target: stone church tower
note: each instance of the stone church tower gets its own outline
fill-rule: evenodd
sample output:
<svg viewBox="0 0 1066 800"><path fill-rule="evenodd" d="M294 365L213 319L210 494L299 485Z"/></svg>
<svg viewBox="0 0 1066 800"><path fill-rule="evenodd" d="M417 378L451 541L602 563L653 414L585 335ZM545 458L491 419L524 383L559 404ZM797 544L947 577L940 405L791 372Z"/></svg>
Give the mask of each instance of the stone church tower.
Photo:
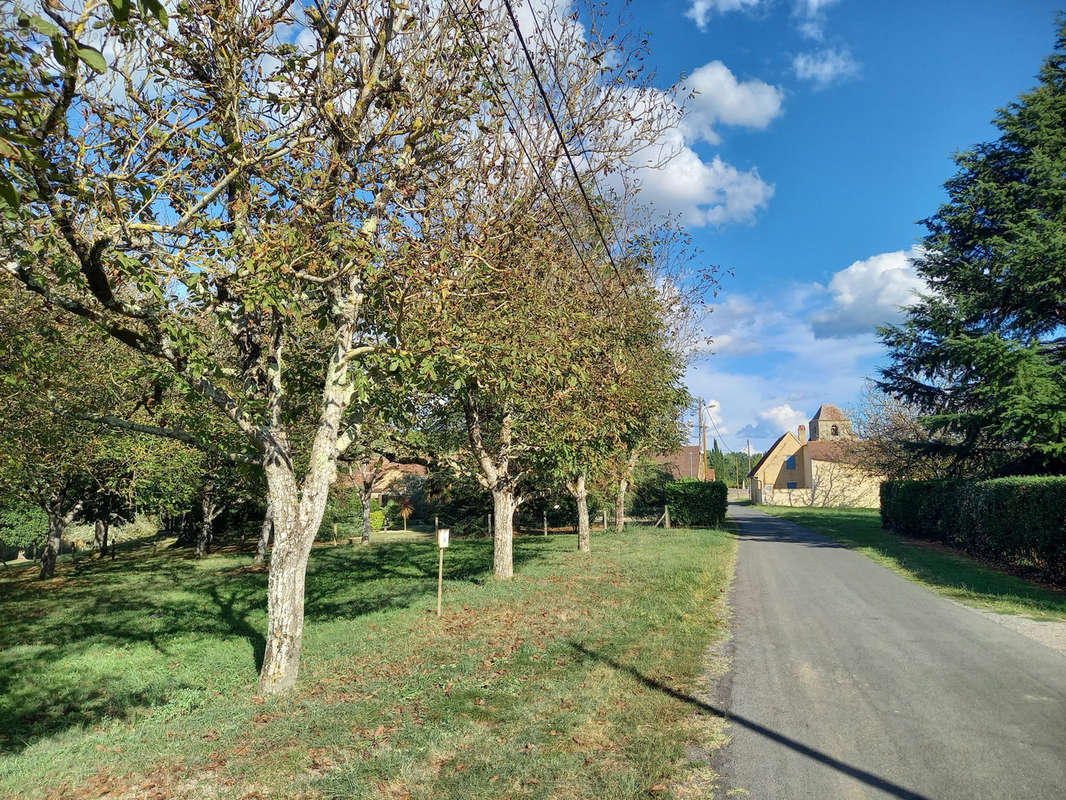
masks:
<svg viewBox="0 0 1066 800"><path fill-rule="evenodd" d="M850 440L855 439L850 422L839 408L831 404L822 404L810 421L810 441Z"/></svg>

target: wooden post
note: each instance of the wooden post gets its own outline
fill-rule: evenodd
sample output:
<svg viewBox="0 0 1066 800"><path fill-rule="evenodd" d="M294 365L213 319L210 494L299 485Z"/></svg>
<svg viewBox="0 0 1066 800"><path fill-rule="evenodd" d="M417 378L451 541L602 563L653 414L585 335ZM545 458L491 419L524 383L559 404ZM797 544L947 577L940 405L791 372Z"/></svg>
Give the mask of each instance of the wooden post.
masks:
<svg viewBox="0 0 1066 800"><path fill-rule="evenodd" d="M437 541L439 553L438 580L437 605L437 616L441 618L442 610L443 563L443 556L445 548L449 547L450 539L450 529L440 529L438 526L437 535Z"/></svg>
<svg viewBox="0 0 1066 800"><path fill-rule="evenodd" d="M607 529L607 517L606 510L604 509L602 510L603 522L603 528L605 532Z"/></svg>
<svg viewBox="0 0 1066 800"><path fill-rule="evenodd" d="M487 516L487 534L490 538L492 535L492 515L490 512Z"/></svg>
<svg viewBox="0 0 1066 800"><path fill-rule="evenodd" d="M442 592L443 570L443 558L444 548L439 547L438 591L437 596L437 616L440 617L442 612Z"/></svg>
<svg viewBox="0 0 1066 800"><path fill-rule="evenodd" d="M333 541L334 546L337 544L337 539L338 525L335 521L332 525Z"/></svg>
<svg viewBox="0 0 1066 800"><path fill-rule="evenodd" d="M671 524L668 506L664 506L664 529L671 529Z"/></svg>
<svg viewBox="0 0 1066 800"><path fill-rule="evenodd" d="M546 508L543 512L543 536L547 537L548 533L547 516Z"/></svg>

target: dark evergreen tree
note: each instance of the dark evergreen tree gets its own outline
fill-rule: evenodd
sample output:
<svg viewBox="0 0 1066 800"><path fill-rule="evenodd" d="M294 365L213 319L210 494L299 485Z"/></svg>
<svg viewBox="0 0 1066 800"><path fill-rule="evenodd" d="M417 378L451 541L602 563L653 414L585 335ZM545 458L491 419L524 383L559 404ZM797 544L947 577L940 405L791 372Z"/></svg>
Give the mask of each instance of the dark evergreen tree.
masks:
<svg viewBox="0 0 1066 800"><path fill-rule="evenodd" d="M1066 472L1066 16L1059 16L1056 51L1043 63L1039 85L999 112L994 122L1001 137L955 157L960 171L947 183L948 201L925 223L924 253L917 263L918 272L928 283L929 293L910 310L903 325L881 329L881 335L891 354L891 365L882 372L881 389L917 405L929 430L940 435L926 445L942 449L971 473Z"/></svg>

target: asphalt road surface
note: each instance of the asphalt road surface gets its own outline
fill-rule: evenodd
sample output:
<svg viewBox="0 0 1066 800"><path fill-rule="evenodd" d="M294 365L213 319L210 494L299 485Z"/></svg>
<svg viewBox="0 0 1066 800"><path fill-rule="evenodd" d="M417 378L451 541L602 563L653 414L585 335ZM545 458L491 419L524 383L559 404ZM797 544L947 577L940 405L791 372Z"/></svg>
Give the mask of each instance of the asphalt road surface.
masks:
<svg viewBox="0 0 1066 800"><path fill-rule="evenodd" d="M741 539L733 601L732 637L728 644L734 667L719 685L715 706L729 714L732 741L719 755L720 797L731 789L746 790L729 796L758 800L787 800L791 798L987 798L1066 799L1066 656L962 606L938 596L879 565L804 528L745 506L731 505Z"/></svg>

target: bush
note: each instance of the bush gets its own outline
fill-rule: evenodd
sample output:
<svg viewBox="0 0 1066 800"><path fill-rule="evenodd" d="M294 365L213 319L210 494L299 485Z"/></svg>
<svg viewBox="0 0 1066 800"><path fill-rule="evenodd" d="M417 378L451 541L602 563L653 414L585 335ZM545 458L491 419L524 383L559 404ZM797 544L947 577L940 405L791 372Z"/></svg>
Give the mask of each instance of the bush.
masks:
<svg viewBox="0 0 1066 800"><path fill-rule="evenodd" d="M663 466L649 461L642 461L637 464L632 477L632 490L626 494L626 511L639 515L658 514L662 512L663 505L667 503L666 486L675 480L670 471Z"/></svg>
<svg viewBox="0 0 1066 800"><path fill-rule="evenodd" d="M681 479L666 484L665 489L666 504L669 508L672 524L684 526L718 526L725 520L727 506L727 488L724 482L718 481L709 482L692 479Z"/></svg>
<svg viewBox="0 0 1066 800"><path fill-rule="evenodd" d="M972 555L1004 565L1033 568L1053 580L1066 579L1066 477L1013 477L981 481L888 481L881 485L881 514L883 527L910 537L943 543L963 550Z"/></svg>
<svg viewBox="0 0 1066 800"><path fill-rule="evenodd" d="M19 502L15 502L0 508L0 545L4 558L15 558L19 550L27 550L27 555L45 540L48 528L48 518L44 511L35 506Z"/></svg>

